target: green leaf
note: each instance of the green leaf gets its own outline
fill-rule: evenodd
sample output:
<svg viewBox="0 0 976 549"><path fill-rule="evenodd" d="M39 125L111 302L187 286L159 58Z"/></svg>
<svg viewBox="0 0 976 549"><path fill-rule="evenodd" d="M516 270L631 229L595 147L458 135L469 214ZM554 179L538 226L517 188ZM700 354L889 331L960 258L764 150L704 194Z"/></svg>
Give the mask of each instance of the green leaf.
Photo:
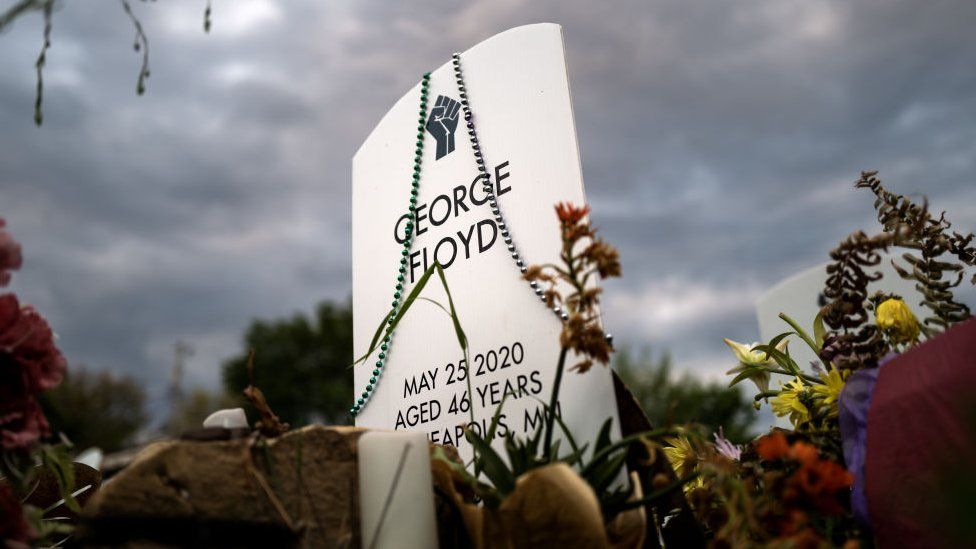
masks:
<svg viewBox="0 0 976 549"><path fill-rule="evenodd" d="M580 475L585 477L590 474L595 467L606 457L619 450L628 448L630 444L638 441L644 438L649 438L653 439L677 434L674 429L663 428L633 434L619 440L600 450L594 449L594 454L589 462L580 470Z"/></svg>
<svg viewBox="0 0 976 549"><path fill-rule="evenodd" d="M43 465L55 476L65 505L71 510L76 513L80 513L81 509L79 505L72 494L75 488L74 466L67 449L62 445L51 446L47 445L42 446L41 455Z"/></svg>
<svg viewBox="0 0 976 549"><path fill-rule="evenodd" d="M587 448L588 444L584 444L583 447L579 447L576 442L569 429L559 414L555 415L556 423L558 423L566 438L573 452L563 460L571 464L577 463L582 467L582 458L583 454ZM543 403L544 410L548 412L549 406Z"/></svg>
<svg viewBox="0 0 976 549"><path fill-rule="evenodd" d="M776 348L782 340L791 335L795 335L795 332L786 332L779 334L769 341L766 345L770 347Z"/></svg>
<svg viewBox="0 0 976 549"><path fill-rule="evenodd" d="M467 349L468 345L466 336L461 326L454 304L452 296L447 283L443 269L439 263L435 263L434 267L437 271L440 279L447 295L452 319L458 341L463 349Z"/></svg>
<svg viewBox="0 0 976 549"><path fill-rule="evenodd" d="M537 428L536 432L531 439L528 440L527 446L531 449L531 453L535 455L537 454L539 445L543 432L545 422L540 422L540 424Z"/></svg>
<svg viewBox="0 0 976 549"><path fill-rule="evenodd" d="M375 350L381 334L392 314L390 310L383 318L375 332L367 352L349 366L352 367L357 365L367 359Z"/></svg>
<svg viewBox="0 0 976 549"><path fill-rule="evenodd" d="M489 442L494 439L496 430L500 420L502 409L510 393L506 393L497 407L489 427L486 438Z"/></svg>
<svg viewBox="0 0 976 549"><path fill-rule="evenodd" d="M473 446L478 458L482 463L482 469L487 477L493 484L502 496L506 496L514 490L515 478L504 462L491 445L481 438L475 433L468 428L465 432L465 437Z"/></svg>
<svg viewBox="0 0 976 549"><path fill-rule="evenodd" d="M509 466L513 476L517 478L520 474L526 471L528 467L528 461L526 458L526 453L524 448L514 437L510 432L506 437L504 447L509 459Z"/></svg>
<svg viewBox="0 0 976 549"><path fill-rule="evenodd" d="M437 301L433 299L426 297L421 296L417 299L424 301L426 301L435 305L439 308L446 314L450 317L450 312L444 305Z"/></svg>
<svg viewBox="0 0 976 549"><path fill-rule="evenodd" d="M810 337L806 331L802 329L796 321L784 313L780 313L779 317L793 327L799 337L808 345L815 355L819 357L819 355L822 349L822 343L819 345ZM825 360L820 359L829 370L830 365ZM815 331L816 329L816 320L815 322Z"/></svg>
<svg viewBox="0 0 976 549"><path fill-rule="evenodd" d="M759 345L753 349L764 353L775 360L778 365L795 375L799 375L799 366L786 354L773 347L766 345Z"/></svg>
<svg viewBox="0 0 976 549"><path fill-rule="evenodd" d="M814 321L814 336L817 347L818 347L822 350L826 337L827 330L824 323L822 310L816 314Z"/></svg>
<svg viewBox="0 0 976 549"><path fill-rule="evenodd" d="M589 443L585 443L582 447L577 448L576 447L572 453L558 460L568 464L572 466L574 464L580 467L584 466L583 465L583 457L585 453L589 446Z"/></svg>
<svg viewBox="0 0 976 549"><path fill-rule="evenodd" d="M611 442L610 437L610 431L612 424L612 418L608 418L602 425L595 442L594 451L599 451L609 446Z"/></svg>
<svg viewBox="0 0 976 549"><path fill-rule="evenodd" d="M733 378L729 384L729 387L732 387L741 382L745 380L750 379L757 373L765 372L765 369L760 366L751 367L751 366L740 372Z"/></svg>
<svg viewBox="0 0 976 549"><path fill-rule="evenodd" d="M593 471L587 478L594 490L598 494L603 493L618 476L620 471L624 465L627 456L627 452L621 452L616 457L608 460Z"/></svg>
<svg viewBox="0 0 976 549"><path fill-rule="evenodd" d="M379 325L370 344L368 351L353 363L354 366L366 360L376 349L386 326L386 332L392 332L415 301L428 282L435 270L439 268L439 264L435 263L424 272L404 301L393 320L393 324L388 324L391 315L393 311L387 313ZM453 303L450 310L454 310ZM448 291L449 300L450 295Z"/></svg>

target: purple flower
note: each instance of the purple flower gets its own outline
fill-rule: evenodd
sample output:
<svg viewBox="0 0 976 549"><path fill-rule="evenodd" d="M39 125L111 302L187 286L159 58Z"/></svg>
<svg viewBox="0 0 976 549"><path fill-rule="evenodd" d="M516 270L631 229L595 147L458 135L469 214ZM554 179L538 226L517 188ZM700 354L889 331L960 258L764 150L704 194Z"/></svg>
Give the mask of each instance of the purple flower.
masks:
<svg viewBox="0 0 976 549"><path fill-rule="evenodd" d="M715 440L715 448L720 454L734 461L738 461L741 456L742 450L740 446L732 444L729 440L724 437L724 429L720 426L718 433L713 433L713 437Z"/></svg>

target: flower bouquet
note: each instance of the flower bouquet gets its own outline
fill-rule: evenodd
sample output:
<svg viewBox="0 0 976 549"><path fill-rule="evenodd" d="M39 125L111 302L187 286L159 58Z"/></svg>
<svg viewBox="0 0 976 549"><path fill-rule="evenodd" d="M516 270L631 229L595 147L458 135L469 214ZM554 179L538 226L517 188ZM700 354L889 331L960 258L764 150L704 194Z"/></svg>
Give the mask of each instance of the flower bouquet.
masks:
<svg viewBox="0 0 976 549"><path fill-rule="evenodd" d="M768 404L775 415L788 419L793 429L776 429L740 450L717 437L714 443L690 437L672 438L666 452L679 474L700 473L696 482L685 487L689 502L716 546L871 546L876 540L883 545L948 546L963 522L948 501L950 470L971 480L976 447L971 433L976 424L959 396L976 385L976 328L967 306L955 300L953 291L976 264L973 236L952 231L944 213L935 217L927 208L886 190L872 172L863 173L854 186L872 191L883 232L872 237L856 231L832 251L824 295L826 303L808 330L795 320L781 313L787 330L765 343L748 345L726 339L739 364L730 371L732 385L748 380L756 385L755 407ZM919 305L929 313L922 322L900 296L881 292L868 295L867 284L879 280L880 253L895 247L908 250L894 266L900 277L911 280L924 299ZM799 365L790 354L789 344L809 345L819 360L809 365ZM779 387L771 388L772 378L779 378Z"/></svg>

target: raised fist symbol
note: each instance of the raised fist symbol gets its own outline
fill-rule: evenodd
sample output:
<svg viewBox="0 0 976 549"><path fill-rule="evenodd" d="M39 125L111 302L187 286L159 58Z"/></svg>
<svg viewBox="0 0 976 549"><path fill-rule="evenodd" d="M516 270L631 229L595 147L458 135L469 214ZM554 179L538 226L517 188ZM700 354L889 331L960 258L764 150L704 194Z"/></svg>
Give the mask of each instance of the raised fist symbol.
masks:
<svg viewBox="0 0 976 549"><path fill-rule="evenodd" d="M439 95L426 124L426 128L434 137L436 141L436 160L452 152L455 148L454 134L458 124L460 112L460 103L444 95Z"/></svg>

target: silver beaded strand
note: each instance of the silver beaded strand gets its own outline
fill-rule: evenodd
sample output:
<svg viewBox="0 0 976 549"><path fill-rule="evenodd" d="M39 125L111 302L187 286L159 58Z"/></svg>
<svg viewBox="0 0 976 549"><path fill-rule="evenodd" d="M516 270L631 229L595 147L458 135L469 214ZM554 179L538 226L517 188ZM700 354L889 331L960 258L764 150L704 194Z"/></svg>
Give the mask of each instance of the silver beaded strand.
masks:
<svg viewBox="0 0 976 549"><path fill-rule="evenodd" d="M451 56L462 108L475 159L480 175L484 179L483 188L486 194L491 211L509 252L516 266L522 274L526 273L527 267L512 238L499 205L497 201L474 125L473 116L468 99L460 61L460 53L456 52ZM562 307L554 303L551 307L547 306L562 322L568 321L569 315ZM542 302L546 304L545 292L537 281L530 281L529 285L534 293ZM608 343L612 344L613 335L605 332L605 337Z"/></svg>

